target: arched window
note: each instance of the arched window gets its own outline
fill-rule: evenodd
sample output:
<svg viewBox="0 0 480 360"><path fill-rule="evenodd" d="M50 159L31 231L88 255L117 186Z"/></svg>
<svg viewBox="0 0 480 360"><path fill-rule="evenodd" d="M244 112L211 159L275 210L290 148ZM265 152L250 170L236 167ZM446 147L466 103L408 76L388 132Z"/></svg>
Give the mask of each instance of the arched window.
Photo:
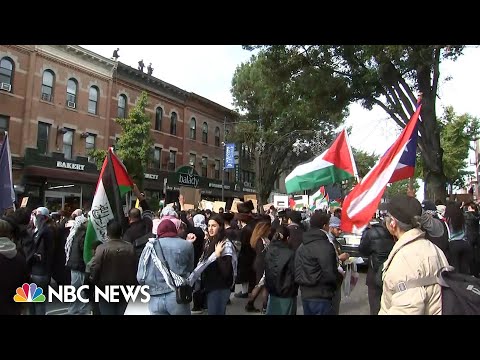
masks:
<svg viewBox="0 0 480 360"><path fill-rule="evenodd" d="M202 136L202 140L204 143L208 143L208 125L205 121L203 124Z"/></svg>
<svg viewBox="0 0 480 360"><path fill-rule="evenodd" d="M215 130L215 146L220 146L220 131L219 127L216 127Z"/></svg>
<svg viewBox="0 0 480 360"><path fill-rule="evenodd" d="M50 70L46 70L43 72L42 81L42 90L41 99L45 101L52 102L53 100L53 93L55 76L53 72Z"/></svg>
<svg viewBox="0 0 480 360"><path fill-rule="evenodd" d="M194 118L192 118L190 122L190 139L195 140L196 138L196 119Z"/></svg>
<svg viewBox="0 0 480 360"><path fill-rule="evenodd" d="M126 96L122 94L122 95L119 96L118 101L118 108L117 117L120 118L126 118L127 104L127 100Z"/></svg>
<svg viewBox="0 0 480 360"><path fill-rule="evenodd" d="M177 119L177 114L174 112L172 112L171 117L170 130L170 134L175 135L176 135Z"/></svg>
<svg viewBox="0 0 480 360"><path fill-rule="evenodd" d="M156 109L155 122L155 130L161 131L162 127L163 110L161 107L157 107Z"/></svg>
<svg viewBox="0 0 480 360"><path fill-rule="evenodd" d="M98 88L96 86L92 86L89 90L89 94L88 111L90 113L96 115L97 113L98 96L99 92Z"/></svg>
<svg viewBox="0 0 480 360"><path fill-rule="evenodd" d="M6 57L5 57L0 60L0 85L1 85L0 89L3 90L11 91L11 89L13 81L14 63L10 58Z"/></svg>
<svg viewBox="0 0 480 360"><path fill-rule="evenodd" d="M67 83L67 106L73 108L77 107L76 106L76 102L78 84L75 78L70 78Z"/></svg>

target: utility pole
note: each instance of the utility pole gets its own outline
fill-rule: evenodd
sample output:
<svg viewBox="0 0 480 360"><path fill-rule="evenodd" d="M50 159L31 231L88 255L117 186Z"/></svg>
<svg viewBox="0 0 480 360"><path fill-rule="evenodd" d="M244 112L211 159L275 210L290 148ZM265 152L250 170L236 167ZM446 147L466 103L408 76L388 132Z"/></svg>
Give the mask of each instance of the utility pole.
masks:
<svg viewBox="0 0 480 360"><path fill-rule="evenodd" d="M226 115L224 116L223 131L222 151L222 165L221 163L222 171L222 187L221 191L222 197L222 202L224 202L224 193L225 173L225 149L226 143L225 145L226 125Z"/></svg>

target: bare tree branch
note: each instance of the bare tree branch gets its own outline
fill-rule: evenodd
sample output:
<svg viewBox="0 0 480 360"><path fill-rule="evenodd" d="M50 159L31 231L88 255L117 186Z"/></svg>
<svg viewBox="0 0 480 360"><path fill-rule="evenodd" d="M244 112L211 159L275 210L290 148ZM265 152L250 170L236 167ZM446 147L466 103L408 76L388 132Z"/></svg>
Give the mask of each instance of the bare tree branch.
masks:
<svg viewBox="0 0 480 360"><path fill-rule="evenodd" d="M373 102L377 105L379 106L387 112L398 125L402 128L403 128L407 125L401 121L397 116L396 113L389 109L385 104L380 101L376 99L373 99Z"/></svg>

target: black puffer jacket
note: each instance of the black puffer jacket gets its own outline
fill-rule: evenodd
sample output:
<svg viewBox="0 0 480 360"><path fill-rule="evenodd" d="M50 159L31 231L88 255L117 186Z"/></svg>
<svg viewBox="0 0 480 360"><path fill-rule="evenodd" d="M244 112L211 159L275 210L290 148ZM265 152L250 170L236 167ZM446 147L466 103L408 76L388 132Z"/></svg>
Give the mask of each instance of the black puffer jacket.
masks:
<svg viewBox="0 0 480 360"><path fill-rule="evenodd" d="M394 245L394 241L392 236L384 226L380 224L374 224L363 232L360 244L358 249L361 255L369 257L369 270L367 285L374 285L374 274L378 272L382 267Z"/></svg>
<svg viewBox="0 0 480 360"><path fill-rule="evenodd" d="M477 213L473 212L466 212L465 214L466 236L468 241L470 245L475 246L477 246L479 242L479 221L480 219Z"/></svg>
<svg viewBox="0 0 480 360"><path fill-rule="evenodd" d="M329 241L325 232L318 228L314 228L303 234L303 242L297 250L295 257L295 282L300 285L301 294L303 299L332 299L335 294L337 287L337 282L342 275L338 272L335 249Z"/></svg>
<svg viewBox="0 0 480 360"><path fill-rule="evenodd" d="M297 296L298 290L298 286L295 282L295 251L289 248L288 244L280 240L273 240L267 249L265 257L265 284L269 294L278 297L285 298L289 298Z"/></svg>
<svg viewBox="0 0 480 360"><path fill-rule="evenodd" d="M68 267L72 270L80 271L81 272L85 272L85 264L83 259L84 245L85 238L87 227L87 223L84 223L77 229L72 242L71 247L69 258L67 263L67 267Z"/></svg>

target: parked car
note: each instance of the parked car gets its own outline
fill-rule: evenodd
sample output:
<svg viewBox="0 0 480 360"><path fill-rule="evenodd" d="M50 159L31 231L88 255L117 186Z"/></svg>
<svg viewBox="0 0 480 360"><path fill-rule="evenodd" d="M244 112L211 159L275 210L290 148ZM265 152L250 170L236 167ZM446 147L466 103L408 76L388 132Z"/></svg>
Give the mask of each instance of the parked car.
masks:
<svg viewBox="0 0 480 360"><path fill-rule="evenodd" d="M361 256L359 251L358 250L360 243L361 237L360 235L350 234L342 234L342 236L338 238L337 239L337 240L340 244L342 248L342 251L347 253L352 257L362 257L364 264L368 264L368 257Z"/></svg>

